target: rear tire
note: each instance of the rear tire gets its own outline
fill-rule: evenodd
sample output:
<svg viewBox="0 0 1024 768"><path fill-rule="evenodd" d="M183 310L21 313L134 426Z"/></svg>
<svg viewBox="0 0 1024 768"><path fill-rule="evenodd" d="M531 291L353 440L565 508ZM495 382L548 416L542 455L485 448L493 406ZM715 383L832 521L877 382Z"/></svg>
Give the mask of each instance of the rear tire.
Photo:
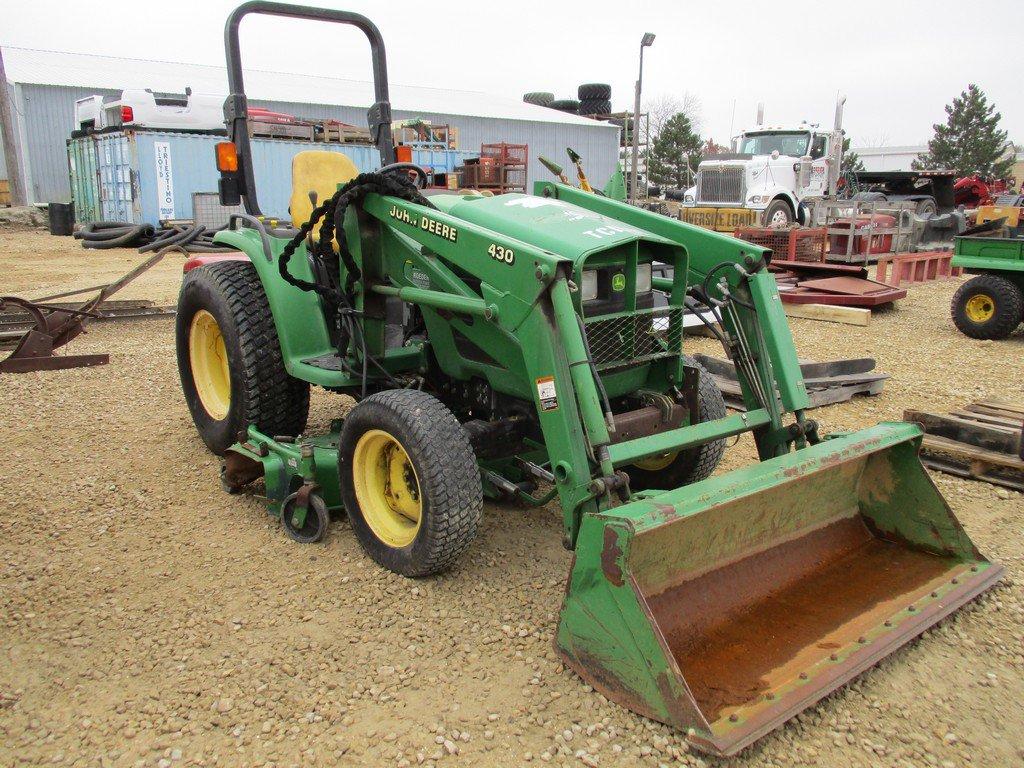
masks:
<svg viewBox="0 0 1024 768"><path fill-rule="evenodd" d="M627 470L632 490L660 489L669 490L705 479L714 472L725 451L725 440L721 439L686 450L660 457L653 457L631 466ZM699 376L698 393L700 423L726 417L726 408L723 396L708 371L693 358L685 356L685 364L698 369Z"/></svg>
<svg viewBox="0 0 1024 768"><path fill-rule="evenodd" d="M958 288L951 301L951 313L955 325L963 334L976 339L1004 339L1024 320L1024 293L1018 285L1003 277L992 274L981 274L971 279Z"/></svg>
<svg viewBox="0 0 1024 768"><path fill-rule="evenodd" d="M200 436L211 451L219 455L235 442L238 433L254 423L262 432L272 435L299 435L306 426L309 403L309 383L290 377L284 367L278 336L262 284L254 266L246 261L221 261L191 270L185 275L179 295L176 323L177 362L185 399Z"/></svg>
<svg viewBox="0 0 1024 768"><path fill-rule="evenodd" d="M410 577L433 575L452 566L474 540L482 510L483 491L476 458L465 431L448 408L430 394L415 390L388 390L368 397L353 408L345 419L340 439L339 474L342 497L352 525L361 546L377 563L396 573Z"/></svg>

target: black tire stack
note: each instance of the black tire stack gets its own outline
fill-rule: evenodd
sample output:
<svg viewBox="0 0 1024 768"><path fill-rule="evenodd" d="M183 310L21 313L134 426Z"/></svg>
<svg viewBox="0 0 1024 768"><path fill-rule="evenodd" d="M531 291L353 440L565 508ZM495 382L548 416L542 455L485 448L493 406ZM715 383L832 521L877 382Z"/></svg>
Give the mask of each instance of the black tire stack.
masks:
<svg viewBox="0 0 1024 768"><path fill-rule="evenodd" d="M578 99L555 99L552 92L529 92L523 95L523 102L546 107L570 114L577 114L583 116L608 115L612 112L611 93L611 85L603 83L588 83L578 86L577 93Z"/></svg>
<svg viewBox="0 0 1024 768"><path fill-rule="evenodd" d="M585 116L610 114L612 110L611 103L611 86L603 83L589 83L578 86L578 95L579 103L578 114Z"/></svg>

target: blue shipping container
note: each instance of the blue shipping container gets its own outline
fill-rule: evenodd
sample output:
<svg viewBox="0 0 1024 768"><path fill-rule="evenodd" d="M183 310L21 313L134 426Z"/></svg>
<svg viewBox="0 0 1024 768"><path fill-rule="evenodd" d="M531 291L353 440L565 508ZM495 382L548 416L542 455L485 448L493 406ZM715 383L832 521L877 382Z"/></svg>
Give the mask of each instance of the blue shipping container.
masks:
<svg viewBox="0 0 1024 768"><path fill-rule="evenodd" d="M215 135L129 130L75 138L68 141L68 157L77 223L110 220L157 225L169 219L189 219L193 218L192 197L193 192L216 192L219 175L215 167L214 146L225 138ZM348 156L361 172L373 171L381 166L378 150L370 146L275 139L253 138L252 143L253 165L260 206L265 215L286 219L291 189L291 161L298 152L313 150L339 152ZM477 152L449 151L440 159L437 152L414 151L413 161L424 166L434 166L438 171L454 168L467 158L479 156Z"/></svg>

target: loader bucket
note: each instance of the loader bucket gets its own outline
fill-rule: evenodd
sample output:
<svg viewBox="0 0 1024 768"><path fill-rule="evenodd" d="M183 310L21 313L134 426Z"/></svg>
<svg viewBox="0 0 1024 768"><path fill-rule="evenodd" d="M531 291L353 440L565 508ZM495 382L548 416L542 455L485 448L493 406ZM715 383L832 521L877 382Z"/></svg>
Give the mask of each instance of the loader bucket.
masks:
<svg viewBox="0 0 1024 768"><path fill-rule="evenodd" d="M981 556L924 470L917 456L921 436L916 424L879 425L676 490L651 492L626 505L584 518L557 633L556 648L565 662L608 698L639 713L685 731L693 746L714 754L730 756L868 668L998 581L1003 568Z"/></svg>

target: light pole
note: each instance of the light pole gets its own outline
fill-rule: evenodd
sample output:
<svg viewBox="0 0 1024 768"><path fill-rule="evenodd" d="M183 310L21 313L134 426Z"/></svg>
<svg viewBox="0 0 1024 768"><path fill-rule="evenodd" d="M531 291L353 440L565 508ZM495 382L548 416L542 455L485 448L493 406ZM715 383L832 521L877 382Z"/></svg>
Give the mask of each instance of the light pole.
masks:
<svg viewBox="0 0 1024 768"><path fill-rule="evenodd" d="M640 113L644 48L652 45L656 35L652 33L645 33L642 38L640 48L639 72L635 90L635 100L632 127L632 156L630 186L630 202L635 203L637 199L638 175L639 133L639 117Z"/></svg>

